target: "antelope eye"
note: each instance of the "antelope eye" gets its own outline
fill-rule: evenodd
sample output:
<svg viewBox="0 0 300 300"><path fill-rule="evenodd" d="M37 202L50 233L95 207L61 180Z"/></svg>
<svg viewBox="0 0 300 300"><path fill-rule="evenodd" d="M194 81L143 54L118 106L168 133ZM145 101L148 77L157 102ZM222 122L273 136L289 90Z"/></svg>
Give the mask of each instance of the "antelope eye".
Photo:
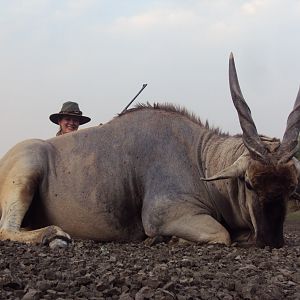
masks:
<svg viewBox="0 0 300 300"><path fill-rule="evenodd" d="M289 191L291 195L292 194L296 191L296 187L298 187L296 185L292 185L289 187Z"/></svg>
<svg viewBox="0 0 300 300"><path fill-rule="evenodd" d="M253 190L253 188L249 181L245 180L245 182L247 189L252 190Z"/></svg>

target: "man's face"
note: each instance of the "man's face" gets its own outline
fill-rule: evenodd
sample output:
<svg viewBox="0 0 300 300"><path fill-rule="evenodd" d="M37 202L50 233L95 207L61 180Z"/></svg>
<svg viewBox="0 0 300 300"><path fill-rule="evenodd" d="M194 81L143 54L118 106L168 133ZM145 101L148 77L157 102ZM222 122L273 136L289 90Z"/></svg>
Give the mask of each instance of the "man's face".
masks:
<svg viewBox="0 0 300 300"><path fill-rule="evenodd" d="M59 123L62 133L63 134L64 134L72 132L78 130L79 124L79 119L75 116L65 116L57 122Z"/></svg>

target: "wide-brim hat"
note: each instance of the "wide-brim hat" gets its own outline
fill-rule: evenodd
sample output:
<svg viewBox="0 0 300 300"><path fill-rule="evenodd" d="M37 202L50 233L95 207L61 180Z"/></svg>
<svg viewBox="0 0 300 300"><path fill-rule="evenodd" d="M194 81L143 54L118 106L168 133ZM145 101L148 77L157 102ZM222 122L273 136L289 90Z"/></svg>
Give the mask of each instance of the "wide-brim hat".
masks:
<svg viewBox="0 0 300 300"><path fill-rule="evenodd" d="M63 104L61 110L59 113L55 113L50 115L49 118L53 123L58 124L59 121L62 117L67 116L71 116L76 117L79 121L79 125L81 125L87 123L91 120L89 117L85 116L82 115L82 111L80 111L78 103L69 101L64 103Z"/></svg>

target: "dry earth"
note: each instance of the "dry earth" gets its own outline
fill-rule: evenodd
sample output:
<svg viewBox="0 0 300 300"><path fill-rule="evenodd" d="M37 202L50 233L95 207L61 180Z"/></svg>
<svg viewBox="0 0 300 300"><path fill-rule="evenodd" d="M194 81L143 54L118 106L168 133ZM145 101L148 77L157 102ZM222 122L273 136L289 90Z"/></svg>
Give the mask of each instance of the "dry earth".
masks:
<svg viewBox="0 0 300 300"><path fill-rule="evenodd" d="M268 249L225 247L218 245L172 245L164 243L149 247L141 243L97 243L90 241L75 241L66 249L51 249L45 246L32 246L6 241L0 243L0 299L139 299L291 299L300 299L300 222L295 220L286 224L285 229L286 245L280 249Z"/></svg>

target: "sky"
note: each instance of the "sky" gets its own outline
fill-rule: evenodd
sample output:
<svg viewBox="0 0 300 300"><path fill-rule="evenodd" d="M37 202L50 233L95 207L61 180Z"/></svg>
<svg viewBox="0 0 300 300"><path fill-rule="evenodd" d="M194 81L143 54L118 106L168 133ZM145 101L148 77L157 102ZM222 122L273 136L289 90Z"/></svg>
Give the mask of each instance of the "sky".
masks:
<svg viewBox="0 0 300 300"><path fill-rule="evenodd" d="M77 101L84 115L91 117L92 121L80 128L92 126L107 122L119 114L141 88L144 83L148 85L134 103L171 103L185 107L204 121L208 120L211 126L221 128L223 132L234 134L241 132L237 114L232 103L228 81L228 56L233 52L242 92L251 110L258 132L273 137L282 138L288 115L291 111L300 85L300 0L254 0L85 0L0 0L0 77L1 131L0 156L4 155L15 143L32 138L48 139L54 136L59 128L49 120L49 115L60 111L63 101Z"/></svg>

